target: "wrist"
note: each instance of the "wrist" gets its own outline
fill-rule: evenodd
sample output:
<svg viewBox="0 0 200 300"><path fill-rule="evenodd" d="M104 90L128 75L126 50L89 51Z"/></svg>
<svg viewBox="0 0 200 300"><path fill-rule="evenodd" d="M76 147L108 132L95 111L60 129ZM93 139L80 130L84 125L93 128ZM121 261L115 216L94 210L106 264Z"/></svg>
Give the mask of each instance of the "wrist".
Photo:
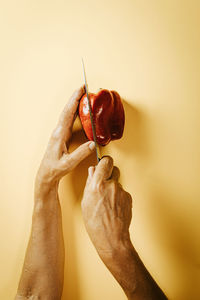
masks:
<svg viewBox="0 0 200 300"><path fill-rule="evenodd" d="M37 219L38 216L43 218L45 215L46 220L48 215L49 216L55 215L58 210L60 211L60 204L58 194L58 184L50 185L45 182L39 182L41 183L36 182L35 185L34 202L34 206L33 217Z"/></svg>
<svg viewBox="0 0 200 300"><path fill-rule="evenodd" d="M122 265L126 262L126 263L132 261L134 256L136 258L138 255L130 240L130 242L119 244L117 248L113 248L111 252L111 253L104 254L104 259L108 261L111 265L115 264L120 267Z"/></svg>
<svg viewBox="0 0 200 300"><path fill-rule="evenodd" d="M121 286L128 298L128 299L132 299L132 295L134 295L137 288L136 267L136 262L138 259L138 255L130 240L131 239L129 239L124 242L119 244L117 248L113 248L112 251L102 253L98 253L106 266Z"/></svg>
<svg viewBox="0 0 200 300"><path fill-rule="evenodd" d="M44 200L52 196L55 198L58 192L58 180L53 179L48 176L41 175L39 172L36 177L34 191L34 195L35 201L42 200Z"/></svg>
<svg viewBox="0 0 200 300"><path fill-rule="evenodd" d="M120 241L116 241L106 250L97 250L102 259L114 260L117 257L122 257L125 255L136 252L130 239L129 234L126 238Z"/></svg>

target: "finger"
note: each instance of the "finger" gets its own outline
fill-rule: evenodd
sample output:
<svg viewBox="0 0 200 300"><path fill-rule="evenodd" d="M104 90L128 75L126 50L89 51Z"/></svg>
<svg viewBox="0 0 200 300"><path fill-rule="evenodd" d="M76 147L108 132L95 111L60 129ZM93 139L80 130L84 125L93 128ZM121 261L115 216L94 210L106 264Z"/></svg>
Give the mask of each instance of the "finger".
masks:
<svg viewBox="0 0 200 300"><path fill-rule="evenodd" d="M120 171L118 167L114 166L113 169L111 176L110 180L111 179L114 179L112 180L118 181L120 176Z"/></svg>
<svg viewBox="0 0 200 300"><path fill-rule="evenodd" d="M90 166L88 169L88 175L86 183L86 187L91 181L95 171L95 167L94 166Z"/></svg>
<svg viewBox="0 0 200 300"><path fill-rule="evenodd" d="M132 198L131 194L126 191L125 191L127 199L131 204L132 207Z"/></svg>
<svg viewBox="0 0 200 300"><path fill-rule="evenodd" d="M88 178L90 178L90 180L93 176L95 171L95 167L93 166L92 166L88 168Z"/></svg>
<svg viewBox="0 0 200 300"><path fill-rule="evenodd" d="M66 163L66 167L68 171L68 172L74 169L77 165L94 151L95 147L95 144L96 143L88 141L90 142L87 142L78 147L78 148L68 155L67 154Z"/></svg>
<svg viewBox="0 0 200 300"><path fill-rule="evenodd" d="M70 125L73 125L74 116L75 116L79 102L80 99L85 92L85 88L86 87L82 86L81 87L74 91L74 92L66 105L63 110L60 116L59 121L59 125L64 126L66 125L66 121L68 123L70 123ZM71 122L71 123L69 122L70 120Z"/></svg>
<svg viewBox="0 0 200 300"><path fill-rule="evenodd" d="M94 172L93 179L97 182L109 179L112 173L113 167L113 160L110 156L106 156L102 158L96 167L95 174Z"/></svg>
<svg viewBox="0 0 200 300"><path fill-rule="evenodd" d="M53 136L57 138L64 139L65 139L66 142L70 139L71 135L72 128L76 115L77 110L79 103L80 100L82 96L85 92L85 89L83 85L82 87L81 87L75 91L71 97L68 102L65 106L61 114L56 128L53 133Z"/></svg>
<svg viewBox="0 0 200 300"><path fill-rule="evenodd" d="M80 98L85 92L85 86L82 86L74 92L70 99L64 108L63 111L60 116L58 123L51 136L49 143L50 147L55 146L54 148L57 149L57 156L63 155L61 154L66 151L63 150L63 144L68 143L71 137L73 124L76 116L76 113Z"/></svg>

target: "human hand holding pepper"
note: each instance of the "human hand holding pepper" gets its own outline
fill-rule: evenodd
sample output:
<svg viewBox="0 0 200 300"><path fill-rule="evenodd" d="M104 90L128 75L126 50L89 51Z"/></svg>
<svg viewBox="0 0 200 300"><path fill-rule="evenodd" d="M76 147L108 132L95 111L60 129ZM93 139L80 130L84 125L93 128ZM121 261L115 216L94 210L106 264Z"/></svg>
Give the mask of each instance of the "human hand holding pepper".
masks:
<svg viewBox="0 0 200 300"><path fill-rule="evenodd" d="M128 278L131 274L129 270L123 270L125 272L122 272L124 261L124 253L127 257L126 251L129 252L132 247L129 234L129 227L132 215L132 199L129 193L126 192L118 182L120 174L118 167L113 167L113 159L107 156L102 158L98 165L95 167L90 167L88 171L88 177L84 192L82 203L82 207L83 217L87 232L99 255L107 267L120 284L126 293L130 280ZM119 261L115 258L117 253L122 254Z"/></svg>
<svg viewBox="0 0 200 300"><path fill-rule="evenodd" d="M85 226L90 238L103 262L119 283L123 289L129 300L166 300L166 297L149 273L140 259L130 240L129 230L132 214L132 199L129 193L126 192L118 182L119 176L119 169L113 166L113 161L111 157L104 157L96 167L90 167L88 171L88 177L82 202L82 209Z"/></svg>
<svg viewBox="0 0 200 300"><path fill-rule="evenodd" d="M49 141L47 148L36 177L35 188L36 194L39 189L41 194L41 185L43 188L43 190L47 192L58 183L61 178L65 175L71 171L84 159L93 151L95 147L94 142L87 142L83 144L71 153L68 152L68 148L70 140L72 133L72 129L75 119L77 115L77 109L79 104L79 100L85 92L84 86L75 91L69 101L64 108L57 125L52 134Z"/></svg>
<svg viewBox="0 0 200 300"><path fill-rule="evenodd" d="M96 167L90 167L88 171L89 173L86 185L82 202L82 210L86 228L91 239L99 254L103 257L109 253L116 251L120 247L124 247L130 242L129 229L132 213L131 209L132 205L132 199L129 193L124 190L118 182L120 173L118 168L113 166L113 159L110 157L103 157Z"/></svg>
<svg viewBox="0 0 200 300"><path fill-rule="evenodd" d="M73 124L77 114L77 108L81 97L85 91L83 86L74 93L65 107L61 115L57 125L50 138L47 148L36 177L35 184L35 194L31 233L24 262L23 268L16 297L15 300L30 299L61 299L64 276L64 259L65 255L62 222L62 215L58 192L58 184L61 177L68 173L94 150L94 142L87 142L79 147L71 153L67 152L72 132Z"/></svg>

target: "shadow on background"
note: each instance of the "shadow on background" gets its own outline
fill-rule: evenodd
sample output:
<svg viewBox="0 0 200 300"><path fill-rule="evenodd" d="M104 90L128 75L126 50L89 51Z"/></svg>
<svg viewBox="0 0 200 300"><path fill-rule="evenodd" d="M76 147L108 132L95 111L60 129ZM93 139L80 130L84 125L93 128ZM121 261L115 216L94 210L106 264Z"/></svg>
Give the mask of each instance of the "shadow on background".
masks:
<svg viewBox="0 0 200 300"><path fill-rule="evenodd" d="M151 232L154 236L155 240L159 242L163 251L164 256L166 252L171 270L170 271L173 277L175 277L176 285L174 299L189 299L198 300L200 295L200 239L197 240L199 224L199 220L197 223L197 228L191 227L192 216L189 211L185 212L181 204L186 195L181 195L181 191L176 192L176 191L171 192L169 186L168 190L161 182L156 188L152 189L150 197L147 202L146 210L149 224L150 224ZM181 203L178 210L176 203Z"/></svg>
<svg viewBox="0 0 200 300"><path fill-rule="evenodd" d="M131 106L127 101L123 100L123 103L125 111L125 124L124 133L122 139L111 142L108 147L117 147L124 155L128 154L130 159L139 156L147 157L149 153L148 137L146 127L146 121L144 113L140 111L135 107ZM77 166L75 170L68 175L71 181L71 185L73 188L74 193L74 197L76 201L80 201L82 196L85 184L87 177L88 167L92 165L96 165L96 156L93 152L93 154L83 161ZM73 135L70 147L70 152L88 140L87 139L80 125L78 129L73 134ZM101 148L101 154L106 153L107 146Z"/></svg>
<svg viewBox="0 0 200 300"><path fill-rule="evenodd" d="M147 123L147 118L142 110L135 106L135 107L131 106L127 101L123 100L123 104L125 112L125 124L124 133L122 139L118 140L116 140L113 144L117 147L124 153L122 154L128 154L130 158L130 155L134 160L135 156L135 155L140 156L147 157L149 153L150 148L149 150Z"/></svg>

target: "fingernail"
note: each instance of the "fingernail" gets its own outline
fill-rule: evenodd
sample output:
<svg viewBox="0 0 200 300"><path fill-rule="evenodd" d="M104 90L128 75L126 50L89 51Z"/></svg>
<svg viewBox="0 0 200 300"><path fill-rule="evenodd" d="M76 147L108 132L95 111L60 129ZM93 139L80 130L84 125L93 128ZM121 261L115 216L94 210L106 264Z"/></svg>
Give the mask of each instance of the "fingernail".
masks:
<svg viewBox="0 0 200 300"><path fill-rule="evenodd" d="M89 145L90 150L94 150L95 148L95 143L93 142L92 141Z"/></svg>

